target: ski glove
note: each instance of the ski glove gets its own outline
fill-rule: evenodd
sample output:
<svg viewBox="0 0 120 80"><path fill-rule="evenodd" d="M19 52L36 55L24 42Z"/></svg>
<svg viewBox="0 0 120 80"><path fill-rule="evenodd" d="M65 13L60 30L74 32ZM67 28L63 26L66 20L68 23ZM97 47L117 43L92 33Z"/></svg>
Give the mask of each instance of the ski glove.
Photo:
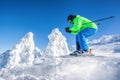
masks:
<svg viewBox="0 0 120 80"><path fill-rule="evenodd" d="M66 32L71 33L71 30L70 32L69 27L66 27L65 30Z"/></svg>

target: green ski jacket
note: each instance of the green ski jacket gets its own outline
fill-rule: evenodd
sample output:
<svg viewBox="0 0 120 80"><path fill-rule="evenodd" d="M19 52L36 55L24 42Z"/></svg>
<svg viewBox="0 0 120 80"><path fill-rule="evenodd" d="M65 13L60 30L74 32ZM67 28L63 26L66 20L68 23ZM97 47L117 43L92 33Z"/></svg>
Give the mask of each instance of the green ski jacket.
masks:
<svg viewBox="0 0 120 80"><path fill-rule="evenodd" d="M96 24L93 22L92 22L86 18L82 17L79 15L77 15L73 20L73 26L68 29L71 31L71 34L77 35L77 34L86 28L91 28L98 29Z"/></svg>

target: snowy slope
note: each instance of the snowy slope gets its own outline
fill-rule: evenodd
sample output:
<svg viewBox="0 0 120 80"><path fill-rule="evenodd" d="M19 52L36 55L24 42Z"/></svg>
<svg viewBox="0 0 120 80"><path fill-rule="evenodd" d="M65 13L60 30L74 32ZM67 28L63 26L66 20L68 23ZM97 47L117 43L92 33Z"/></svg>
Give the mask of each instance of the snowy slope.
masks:
<svg viewBox="0 0 120 80"><path fill-rule="evenodd" d="M97 56L109 56L113 57L111 56L116 57L120 57L120 35L103 35L103 36L98 39L97 39L90 41L88 39L88 43L91 49L92 49L92 53L96 55ZM76 46L74 44L70 49L71 53L72 52L76 50Z"/></svg>
<svg viewBox="0 0 120 80"><path fill-rule="evenodd" d="M106 44L111 43L120 42L120 35L104 35L98 39L93 40L90 42L88 43L91 44L95 44L93 45L98 44Z"/></svg>
<svg viewBox="0 0 120 80"><path fill-rule="evenodd" d="M93 49L93 53L97 55L111 56L115 56L113 57L117 56L115 57L120 57L120 35L105 35L100 38L95 40L94 40L90 42L89 43L92 49Z"/></svg>
<svg viewBox="0 0 120 80"><path fill-rule="evenodd" d="M7 50L7 51L0 55L0 68L6 67L4 66L8 63L10 55L9 52L10 54L10 50Z"/></svg>
<svg viewBox="0 0 120 80"><path fill-rule="evenodd" d="M106 44L104 45L105 44L99 45L92 45L91 47L93 50L93 54L94 52L97 56L98 55L110 56L114 55L112 56L116 55L116 58L118 54L119 55L120 55L120 42L115 42L113 43ZM120 57L120 56L119 56L118 57Z"/></svg>
<svg viewBox="0 0 120 80"><path fill-rule="evenodd" d="M90 43L89 43L92 49L93 49L93 53L96 55L102 55L105 57L99 57L101 56L95 57L82 57L64 58L60 58L57 56L64 55L65 55L69 53L69 48L68 50L66 39L64 35L60 32L58 28L54 28L48 37L49 39L48 45L45 50L42 54L39 48L35 46L33 38L33 33L31 32L27 33L20 41L15 47L14 49L6 52L1 55L0 56L0 68L1 66L0 73L0 80L119 80L120 78L120 54L119 56L120 50L120 45L119 36L113 35L112 38L108 35L111 38L99 38L101 39L99 42L99 39ZM71 48L71 50L74 50L75 46L74 48Z"/></svg>

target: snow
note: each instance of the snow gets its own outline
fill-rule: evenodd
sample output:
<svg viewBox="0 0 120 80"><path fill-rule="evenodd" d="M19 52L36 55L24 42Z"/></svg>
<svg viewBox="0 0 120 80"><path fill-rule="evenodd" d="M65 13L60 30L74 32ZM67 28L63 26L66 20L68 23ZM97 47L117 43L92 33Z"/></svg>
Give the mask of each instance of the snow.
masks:
<svg viewBox="0 0 120 80"><path fill-rule="evenodd" d="M89 44L90 44L92 49L93 49L93 53L96 55L107 56L116 57L120 58L120 53L119 55L120 51L120 35L105 35L100 38L96 40L90 41Z"/></svg>
<svg viewBox="0 0 120 80"><path fill-rule="evenodd" d="M26 34L20 41L17 45L15 45L14 49L10 51L10 58L8 59L10 59L7 65L7 67L12 68L17 67L15 66L20 66L18 67L22 66L21 67L29 66L27 65L32 66L33 65L34 57L36 58L38 56L39 58L40 54L40 50L36 47L35 46L33 38L33 34L34 33L30 32Z"/></svg>
<svg viewBox="0 0 120 80"><path fill-rule="evenodd" d="M116 42L120 42L120 35L104 35L100 38L89 42L89 44L104 44Z"/></svg>
<svg viewBox="0 0 120 80"><path fill-rule="evenodd" d="M0 68L6 67L5 66L8 62L9 60L8 59L10 55L9 52L10 54L10 50L7 50L7 51L0 55Z"/></svg>
<svg viewBox="0 0 120 80"><path fill-rule="evenodd" d="M14 48L5 52L0 55L0 80L119 80L120 78L120 36L118 35L106 35L102 37L99 39L91 41L89 43L92 49L93 54L97 55L95 56L88 57L90 56L79 57L63 58L62 58L58 56L70 54L69 53L69 52L75 50L75 46L73 45L69 50L67 42L67 40L64 35L60 32L58 28L54 28L48 37L49 39L48 45L46 47L45 51L42 51L35 45L33 37L34 36L32 32L28 32L19 42L20 43L16 44Z"/></svg>
<svg viewBox="0 0 120 80"><path fill-rule="evenodd" d="M63 74L63 72L66 77L66 79L64 80L119 80L120 77L116 74L119 74L120 72L119 73L120 69L119 71L120 66L118 66L119 64L119 59L115 59L114 62L113 62L111 58L107 58L97 57L99 58L93 57L80 57L82 58L77 58L67 59L69 62L70 63L66 63L67 61L64 63L64 62L62 63L61 74ZM115 78L117 77L118 79Z"/></svg>
<svg viewBox="0 0 120 80"><path fill-rule="evenodd" d="M44 54L48 56L57 56L68 55L69 51L68 46L66 40L66 39L59 30L60 29L57 28L53 29L53 30L49 36L48 35L49 41L48 46L46 48Z"/></svg>
<svg viewBox="0 0 120 80"><path fill-rule="evenodd" d="M97 55L109 56L113 56L120 57L120 56L117 55L120 55L119 52L120 54L120 42L115 42L113 43L106 44L104 45L105 44L101 45L93 45L91 48L93 49L93 53L95 53ZM97 47L97 48L96 49L96 47ZM95 50L94 51L94 49L95 49Z"/></svg>

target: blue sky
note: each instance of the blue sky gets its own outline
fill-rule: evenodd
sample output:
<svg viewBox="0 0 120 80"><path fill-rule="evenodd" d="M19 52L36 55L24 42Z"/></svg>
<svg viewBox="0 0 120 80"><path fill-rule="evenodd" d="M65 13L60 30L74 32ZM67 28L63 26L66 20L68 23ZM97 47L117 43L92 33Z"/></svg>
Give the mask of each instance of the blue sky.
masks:
<svg viewBox="0 0 120 80"><path fill-rule="evenodd" d="M69 47L70 46L75 45L75 36L72 35L65 32L63 28L71 26L67 21L66 19L68 15L72 13L80 15L87 18L91 20L95 20L101 18L108 17L112 15L116 17L113 19L100 22L100 25L98 25L99 29L99 31L93 36L88 39L95 39L100 37L103 35L116 34L120 34L120 26L119 28L120 22L120 1L118 0L0 0L0 52L2 52L8 49L12 49L14 45L18 43L21 38L28 32L33 32L34 34L34 38L36 46L37 46L42 50L44 50L48 43L48 35L50 34L51 30L57 27L63 34L67 39Z"/></svg>

